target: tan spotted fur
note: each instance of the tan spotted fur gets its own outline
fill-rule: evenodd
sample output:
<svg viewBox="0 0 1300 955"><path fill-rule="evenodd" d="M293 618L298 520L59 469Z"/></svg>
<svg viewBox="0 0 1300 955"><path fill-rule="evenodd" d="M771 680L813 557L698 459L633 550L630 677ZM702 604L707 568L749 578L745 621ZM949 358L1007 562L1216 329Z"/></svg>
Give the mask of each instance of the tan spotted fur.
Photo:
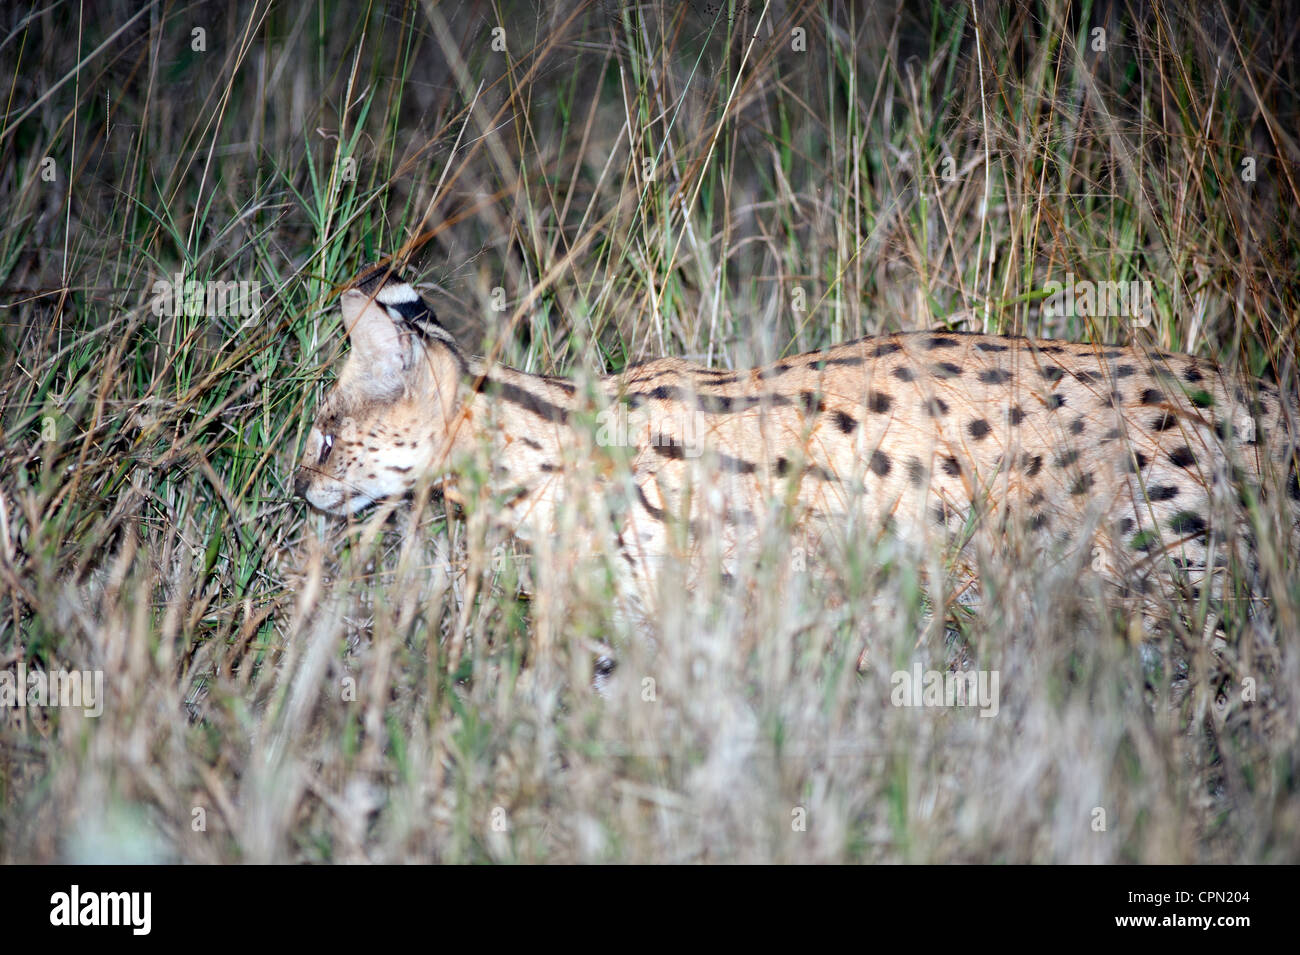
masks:
<svg viewBox="0 0 1300 955"><path fill-rule="evenodd" d="M296 489L316 508L342 515L408 491L421 480L435 481L451 501L467 502L466 474L481 474L477 496L519 538L564 549L556 517L574 495L603 494L600 512L614 515L610 533L631 591L651 600L664 559L711 560L725 576L743 564L764 529L780 519L792 524L811 552L885 534L924 550L961 535L1036 541L1052 556L1087 547L1093 567L1128 590L1181 572L1195 586L1221 558L1222 541L1250 538L1238 501L1242 488L1286 488L1295 514L1294 406L1269 382L1229 380L1207 360L1134 348L939 331L866 338L747 370L725 371L669 357L594 380L590 387L493 365L465 355L409 285L380 268L363 274L341 300L352 349L306 443ZM1225 524L1224 506L1238 515Z"/></svg>

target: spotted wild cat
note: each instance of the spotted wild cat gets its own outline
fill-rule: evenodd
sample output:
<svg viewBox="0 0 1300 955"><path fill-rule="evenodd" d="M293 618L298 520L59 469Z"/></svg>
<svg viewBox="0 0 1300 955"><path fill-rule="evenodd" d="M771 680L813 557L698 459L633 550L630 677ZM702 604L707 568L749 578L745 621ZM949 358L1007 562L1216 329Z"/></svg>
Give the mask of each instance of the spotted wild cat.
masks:
<svg viewBox="0 0 1300 955"><path fill-rule="evenodd" d="M812 553L836 539L841 547L872 534L889 535L922 549L978 534L1038 541L1053 554L1085 547L1095 568L1131 593L1176 579L1195 588L1225 562L1222 549L1252 537L1241 501L1285 485L1293 525L1300 517L1294 442L1296 405L1266 381L1233 381L1207 360L1134 348L943 331L902 333L852 341L750 370L719 370L668 357L596 379L591 388L484 362L465 353L411 286L382 266L363 272L341 298L351 350L309 436L294 489L318 509L343 516L411 490L422 479L436 481L450 501L468 503L467 473L485 476L472 491L511 532L523 541L553 540L561 508L593 493L608 500L595 510L612 516L609 535L627 592L640 601L654 600L660 568L666 559L708 560L725 576L743 564L765 527L784 513Z"/></svg>

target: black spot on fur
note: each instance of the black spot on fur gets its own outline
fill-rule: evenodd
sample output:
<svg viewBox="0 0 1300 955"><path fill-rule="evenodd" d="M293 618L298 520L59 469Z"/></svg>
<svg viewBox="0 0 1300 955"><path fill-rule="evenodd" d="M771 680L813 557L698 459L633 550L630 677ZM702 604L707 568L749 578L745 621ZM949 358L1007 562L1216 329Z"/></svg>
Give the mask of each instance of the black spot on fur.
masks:
<svg viewBox="0 0 1300 955"><path fill-rule="evenodd" d="M896 366L891 372L892 376L904 382L909 382L914 380L915 376L911 369L905 366Z"/></svg>
<svg viewBox="0 0 1300 955"><path fill-rule="evenodd" d="M1050 382L1056 382L1061 380L1064 376L1065 372L1060 366L1046 366L1040 369L1040 376L1044 379Z"/></svg>
<svg viewBox="0 0 1300 955"><path fill-rule="evenodd" d="M913 456L908 461L907 466L908 478L913 485L919 487L923 484L925 476L925 469L921 461L917 457Z"/></svg>
<svg viewBox="0 0 1300 955"><path fill-rule="evenodd" d="M933 375L941 379L949 379L959 377L962 373L961 367L951 362L939 362L932 366L931 370Z"/></svg>
<svg viewBox="0 0 1300 955"><path fill-rule="evenodd" d="M932 350L936 349L956 347L958 342L951 338L938 336L928 339L925 345L926 348Z"/></svg>
<svg viewBox="0 0 1300 955"><path fill-rule="evenodd" d="M1094 485L1094 476L1090 473L1086 473L1079 476L1072 484L1070 490L1070 494L1077 496L1085 493Z"/></svg>
<svg viewBox="0 0 1300 955"><path fill-rule="evenodd" d="M1189 447L1185 445L1172 450L1169 455L1170 460L1177 466L1186 468L1190 467L1196 463L1195 456Z"/></svg>
<svg viewBox="0 0 1300 955"><path fill-rule="evenodd" d="M1007 415L1009 422L1013 425L1017 425L1021 424L1025 416L1023 411L1019 405L1013 405L1008 411Z"/></svg>
<svg viewBox="0 0 1300 955"><path fill-rule="evenodd" d="M1155 549L1158 545L1158 540L1155 534L1149 531L1144 530L1140 530L1130 539L1129 544L1133 549L1149 552Z"/></svg>
<svg viewBox="0 0 1300 955"><path fill-rule="evenodd" d="M1008 345L998 344L987 342L980 342L975 345L976 349L986 352L1004 352L1010 349Z"/></svg>
<svg viewBox="0 0 1300 955"><path fill-rule="evenodd" d="M885 413L889 411L892 403L892 398L887 394L873 391L868 395L867 406L872 412L881 413Z"/></svg>
<svg viewBox="0 0 1300 955"><path fill-rule="evenodd" d="M1021 468L1027 477L1035 477L1040 471L1043 463L1043 459L1042 455L1029 455L1027 452L1022 455L1021 462Z"/></svg>
<svg viewBox="0 0 1300 955"><path fill-rule="evenodd" d="M654 445L655 452L663 457L674 460L681 460L685 458L685 447L671 438L667 440Z"/></svg>
<svg viewBox="0 0 1300 955"><path fill-rule="evenodd" d="M1128 457L1127 466L1127 470L1131 473L1136 473L1147 466L1148 462L1147 456L1140 452L1134 452Z"/></svg>
<svg viewBox="0 0 1300 955"><path fill-rule="evenodd" d="M758 373L758 378L761 380L779 376L789 371L792 366L786 361L782 361L770 368L764 369Z"/></svg>
<svg viewBox="0 0 1300 955"><path fill-rule="evenodd" d="M1159 432L1171 429L1177 425L1177 418L1168 412L1163 412L1160 417L1153 419L1150 426L1151 430Z"/></svg>
<svg viewBox="0 0 1300 955"><path fill-rule="evenodd" d="M1176 486L1170 485L1149 485L1147 488L1147 499L1153 502L1166 501L1171 500L1178 495L1179 490Z"/></svg>
<svg viewBox="0 0 1300 955"><path fill-rule="evenodd" d="M945 456L940 459L942 468L945 473L951 476L959 476L961 472L960 462L955 457L949 456Z"/></svg>
<svg viewBox="0 0 1300 955"><path fill-rule="evenodd" d="M938 397L934 397L924 401L922 407L930 417L939 417L947 414L949 410L947 403L942 399Z"/></svg>
<svg viewBox="0 0 1300 955"><path fill-rule="evenodd" d="M1050 410L1057 410L1065 405L1066 401L1064 395L1055 394L1050 394L1045 401L1046 407Z"/></svg>
<svg viewBox="0 0 1300 955"><path fill-rule="evenodd" d="M1083 433L1085 429L1085 420L1081 417L1070 423L1069 430L1072 435L1079 435Z"/></svg>
<svg viewBox="0 0 1300 955"><path fill-rule="evenodd" d="M663 521L665 517L665 510L657 507L650 502L643 489L640 485L636 486L638 501L650 517L659 521Z"/></svg>
<svg viewBox="0 0 1300 955"><path fill-rule="evenodd" d="M734 398L726 396L710 395L698 395L698 406L706 412L723 414L741 411L760 405L782 406L791 404L791 400L782 395L772 394L763 395L745 395ZM661 385L648 392L634 392L627 394L625 399L630 408L640 408L647 399L685 401L689 400L690 394L682 389L674 386Z"/></svg>
<svg viewBox="0 0 1300 955"><path fill-rule="evenodd" d="M823 399L820 395L808 390L805 390L800 393L801 402L804 409L807 414L818 414L825 410L825 404Z"/></svg>
<svg viewBox="0 0 1300 955"><path fill-rule="evenodd" d="M870 468L877 476L884 477L891 471L891 461L888 455L878 449L872 451L870 458Z"/></svg>
<svg viewBox="0 0 1300 955"><path fill-rule="evenodd" d="M974 419L968 423L967 429L969 433L974 440L980 440L987 436L991 430L987 421L983 419Z"/></svg>
<svg viewBox="0 0 1300 955"><path fill-rule="evenodd" d="M1143 405L1156 405L1161 403L1164 399L1163 393L1156 389L1146 389L1141 393L1140 400Z"/></svg>
<svg viewBox="0 0 1300 955"><path fill-rule="evenodd" d="M840 431L845 434L850 434L855 430L858 425L858 421L848 414L842 411L835 411L834 416L835 424Z"/></svg>
<svg viewBox="0 0 1300 955"><path fill-rule="evenodd" d="M1190 511L1180 511L1171 518L1168 523L1169 528L1175 533L1183 535L1202 535L1206 532L1207 526L1203 518L1194 512Z"/></svg>
<svg viewBox="0 0 1300 955"><path fill-rule="evenodd" d="M1117 378L1125 378L1131 376L1135 373L1135 369L1131 366L1127 365L1122 365L1117 367L1115 374Z"/></svg>
<svg viewBox="0 0 1300 955"><path fill-rule="evenodd" d="M723 454L718 454L717 459L720 466L725 470L735 473L750 474L756 472L756 466L753 462ZM670 437L660 443L653 445L654 451L661 456L669 459L680 460L685 457L685 447Z"/></svg>
<svg viewBox="0 0 1300 955"><path fill-rule="evenodd" d="M1000 369L987 369L980 372L977 379L984 384L993 385L998 385L1006 383L1013 377L1010 372Z"/></svg>
<svg viewBox="0 0 1300 955"><path fill-rule="evenodd" d="M902 347L899 343L887 342L876 346L871 353L873 357L881 357L902 351Z"/></svg>
<svg viewBox="0 0 1300 955"><path fill-rule="evenodd" d="M473 386L477 392L486 389L498 394L503 400L516 405L537 416L554 423L568 423L568 410L549 401L513 383L483 375Z"/></svg>
<svg viewBox="0 0 1300 955"><path fill-rule="evenodd" d="M1077 450L1072 449L1064 452L1057 457L1054 462L1055 466L1059 468L1066 468L1076 463L1080 455Z"/></svg>

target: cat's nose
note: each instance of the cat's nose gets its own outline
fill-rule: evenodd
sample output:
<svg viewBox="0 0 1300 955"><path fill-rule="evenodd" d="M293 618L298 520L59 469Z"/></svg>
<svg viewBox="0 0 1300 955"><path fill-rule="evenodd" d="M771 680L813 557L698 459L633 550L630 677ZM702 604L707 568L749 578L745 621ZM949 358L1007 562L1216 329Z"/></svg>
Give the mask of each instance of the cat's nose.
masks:
<svg viewBox="0 0 1300 955"><path fill-rule="evenodd" d="M293 487L294 494L301 498L305 498L309 483L307 476L303 471L299 470L295 476Z"/></svg>

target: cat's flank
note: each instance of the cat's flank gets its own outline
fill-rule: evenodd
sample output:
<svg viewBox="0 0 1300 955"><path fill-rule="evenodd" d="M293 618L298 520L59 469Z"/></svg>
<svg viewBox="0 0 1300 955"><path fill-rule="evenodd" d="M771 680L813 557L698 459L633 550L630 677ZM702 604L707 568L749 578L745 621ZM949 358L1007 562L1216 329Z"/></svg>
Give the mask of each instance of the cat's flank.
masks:
<svg viewBox="0 0 1300 955"><path fill-rule="evenodd" d="M558 517L567 505L605 515L623 581L639 599L652 600L663 561L676 558L729 575L757 550L759 536L778 519L793 527L812 553L889 535L922 551L983 532L998 540L1037 541L1055 558L1081 547L1087 564L1134 593L1175 578L1195 586L1225 561L1224 545L1251 539L1243 503L1285 486L1293 524L1300 504L1294 458L1295 405L1266 381L1233 381L1204 359L1132 348L941 331L903 333L853 341L742 372L712 369L673 357L638 365L582 388L564 379L525 373L466 355L411 286L383 266L363 272L341 298L351 349L311 431L294 489L322 511L345 516L432 480L455 502L482 504L520 539L566 547Z"/></svg>

